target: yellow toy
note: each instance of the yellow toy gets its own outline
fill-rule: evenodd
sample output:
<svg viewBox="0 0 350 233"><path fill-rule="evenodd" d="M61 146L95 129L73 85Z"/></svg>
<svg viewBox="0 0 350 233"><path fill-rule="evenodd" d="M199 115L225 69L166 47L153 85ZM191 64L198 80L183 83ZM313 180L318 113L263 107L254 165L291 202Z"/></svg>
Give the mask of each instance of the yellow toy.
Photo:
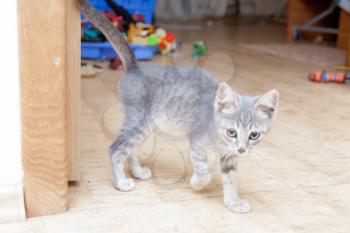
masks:
<svg viewBox="0 0 350 233"><path fill-rule="evenodd" d="M135 44L142 45L147 45L148 43L147 37L153 34L155 29L153 25L150 24L138 23L136 25L132 24L130 24L128 34L128 41Z"/></svg>

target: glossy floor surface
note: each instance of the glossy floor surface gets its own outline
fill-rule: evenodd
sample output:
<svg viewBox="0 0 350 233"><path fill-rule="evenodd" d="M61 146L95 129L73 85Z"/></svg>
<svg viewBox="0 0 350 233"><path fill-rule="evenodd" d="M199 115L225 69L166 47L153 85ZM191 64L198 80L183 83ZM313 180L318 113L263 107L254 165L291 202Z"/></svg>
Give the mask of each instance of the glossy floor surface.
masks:
<svg viewBox="0 0 350 233"><path fill-rule="evenodd" d="M176 31L177 37L184 42L182 56L175 57L175 63L180 65L192 64L189 46L193 39L205 39L209 45L209 55L204 67L220 80L226 81L236 90L256 96L273 88L279 89L281 96L278 115L274 126L268 137L247 156L241 158L239 169L239 190L243 198L249 200L252 208L250 213L242 215L232 213L224 207L217 159L213 154L210 158L210 165L214 173L214 181L206 190L194 193L189 184L191 166L188 155L188 145L182 136L165 134L158 132L151 137L147 141L138 151L143 164L151 168L153 172L153 178L148 181L136 181L136 189L128 193L120 192L113 188L111 181L111 168L108 156L108 147L116 133L124 117L118 99L114 97L115 88L122 72L107 69L104 73L95 78L82 80L81 144L82 148L81 168L82 182L70 184L70 209L68 213L30 219L25 222L0 225L0 232L33 232L37 233L104 232L138 233L142 232L167 233L173 232L260 233L292 232L299 233L350 233L350 86L338 84L316 84L307 80L308 73L319 68L314 65L306 64L245 49L240 43L282 43L284 39L284 27L279 25L243 23L239 24L227 21L194 31ZM164 58L159 57L152 62L165 63Z"/></svg>

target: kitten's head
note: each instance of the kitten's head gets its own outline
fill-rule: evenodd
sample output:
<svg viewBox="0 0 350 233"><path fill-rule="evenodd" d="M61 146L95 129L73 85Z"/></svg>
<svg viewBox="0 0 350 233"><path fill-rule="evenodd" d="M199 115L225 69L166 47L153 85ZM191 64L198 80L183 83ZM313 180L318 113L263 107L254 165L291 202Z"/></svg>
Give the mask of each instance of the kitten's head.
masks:
<svg viewBox="0 0 350 233"><path fill-rule="evenodd" d="M264 135L268 133L275 115L276 115L278 102L279 98L279 94L277 90L272 90L261 96L247 96L236 93L225 83L221 83L218 88L216 96L214 109L215 113L215 121L219 137L222 143L227 146L229 150L236 154L243 154L261 141Z"/></svg>

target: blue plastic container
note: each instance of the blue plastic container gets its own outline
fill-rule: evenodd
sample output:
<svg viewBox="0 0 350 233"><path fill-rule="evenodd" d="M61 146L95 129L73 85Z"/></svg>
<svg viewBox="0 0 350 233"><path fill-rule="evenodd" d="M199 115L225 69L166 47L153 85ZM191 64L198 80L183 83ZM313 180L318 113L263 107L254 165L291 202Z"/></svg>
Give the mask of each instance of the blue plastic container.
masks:
<svg viewBox="0 0 350 233"><path fill-rule="evenodd" d="M109 42L93 42L95 43L87 42L82 42L81 45L81 57L85 59L91 59L106 60L111 59L117 57L117 55L113 48ZM133 51L137 60L149 60L153 58L155 54L158 50L158 46L148 46L132 44L129 44Z"/></svg>
<svg viewBox="0 0 350 233"><path fill-rule="evenodd" d="M81 58L86 59L105 60L115 58L117 55L113 48L109 42L81 42ZM156 0L114 0L117 4L123 7L131 14L138 13L144 16L145 20L145 23L152 23L154 13L156 5ZM152 59L155 54L158 50L157 46L140 45L130 44L130 46L134 52L137 60L148 60ZM108 5L105 0L88 0L97 10L102 11L113 11Z"/></svg>
<svg viewBox="0 0 350 233"><path fill-rule="evenodd" d="M156 5L156 0L114 0L116 3L122 6L131 14L138 13L144 16L145 22L145 23L150 24L151 24L153 20L153 16L155 11Z"/></svg>
<svg viewBox="0 0 350 233"><path fill-rule="evenodd" d="M144 16L145 20L145 23L150 24L152 23L155 10L156 6L156 0L113 0L114 2L123 7L131 14L138 13ZM89 0L89 4L90 2L97 10L102 11L113 11L105 0Z"/></svg>

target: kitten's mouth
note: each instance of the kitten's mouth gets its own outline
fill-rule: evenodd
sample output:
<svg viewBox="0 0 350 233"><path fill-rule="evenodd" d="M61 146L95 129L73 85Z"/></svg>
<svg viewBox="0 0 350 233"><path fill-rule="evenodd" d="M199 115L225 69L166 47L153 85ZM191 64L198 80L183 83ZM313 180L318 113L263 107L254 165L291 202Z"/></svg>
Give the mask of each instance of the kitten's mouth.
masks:
<svg viewBox="0 0 350 233"><path fill-rule="evenodd" d="M237 155L241 155L240 154L237 148L233 146L229 146L229 151L230 149L231 153L233 153Z"/></svg>

